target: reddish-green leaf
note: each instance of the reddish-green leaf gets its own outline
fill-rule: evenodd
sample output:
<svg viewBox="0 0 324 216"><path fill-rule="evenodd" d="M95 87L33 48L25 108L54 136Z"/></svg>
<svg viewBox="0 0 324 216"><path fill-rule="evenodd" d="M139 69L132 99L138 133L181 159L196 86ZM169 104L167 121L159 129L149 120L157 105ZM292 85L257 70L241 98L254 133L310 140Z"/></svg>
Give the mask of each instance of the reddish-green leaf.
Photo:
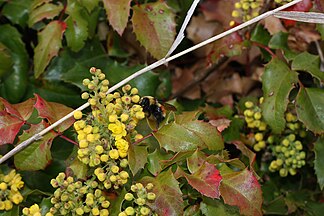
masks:
<svg viewBox="0 0 324 216"><path fill-rule="evenodd" d="M130 13L130 6L131 0L103 0L104 5L106 12L108 20L112 27L117 31L119 35L122 35L125 28L127 24L129 15Z"/></svg>
<svg viewBox="0 0 324 216"><path fill-rule="evenodd" d="M156 194L156 199L153 203L147 202L148 206L160 216L175 216L182 215L184 206L182 198L182 193L179 187L179 183L174 177L173 173L169 169L168 171L161 173L156 177L154 178L146 176L140 181L146 185L148 183L153 183L154 187L152 191Z"/></svg>
<svg viewBox="0 0 324 216"><path fill-rule="evenodd" d="M22 119L26 121L27 120L29 119L33 112L34 108L35 100L36 102L35 98L29 98L29 99L23 102L16 104L12 105L19 113Z"/></svg>
<svg viewBox="0 0 324 216"><path fill-rule="evenodd" d="M48 102L41 98L39 95L35 94L36 100L36 102L34 106L37 110L39 114L40 117L45 118L52 124L63 117L69 113L73 111L73 109L61 104L53 102ZM70 118L62 123L57 127L58 131L62 132L69 128L74 122L74 118Z"/></svg>
<svg viewBox="0 0 324 216"><path fill-rule="evenodd" d="M71 50L76 52L83 48L85 44L85 40L87 39L88 35L88 23L86 19L84 19L83 10L83 8L78 1L74 0L69 0L68 3L66 11L69 16L66 21L67 27L65 34L68 46L72 49Z"/></svg>
<svg viewBox="0 0 324 216"><path fill-rule="evenodd" d="M71 170L77 179L86 179L87 176L88 166L82 162L77 158L77 157L72 160L74 161L66 160L70 163L69 164L67 168L68 171Z"/></svg>
<svg viewBox="0 0 324 216"><path fill-rule="evenodd" d="M199 136L198 136L193 132L182 126L174 122L169 124L162 127L159 131L155 132L154 133L155 138L157 139L161 147L165 148L168 152L170 150L174 152L188 151L197 149L198 148L204 148L206 147L204 143Z"/></svg>
<svg viewBox="0 0 324 216"><path fill-rule="evenodd" d="M135 175L140 169L144 168L144 167L147 162L147 157L148 155L147 148L146 146L130 145L128 156L129 166L132 173L135 177Z"/></svg>
<svg viewBox="0 0 324 216"><path fill-rule="evenodd" d="M51 19L57 16L62 11L63 7L62 3L57 5L55 4L50 3L46 3L42 5L33 10L29 15L28 25L31 27L36 23L46 18L47 19Z"/></svg>
<svg viewBox="0 0 324 216"><path fill-rule="evenodd" d="M196 150L194 153L187 158L187 167L190 173L194 173L197 172L206 160L206 155L200 151Z"/></svg>
<svg viewBox="0 0 324 216"><path fill-rule="evenodd" d="M151 53L154 58L160 59L166 55L173 42L176 33L175 28L175 15L166 4L165 2L158 1L160 2L137 5L132 8L134 13L132 19L133 27L137 38L142 45Z"/></svg>
<svg viewBox="0 0 324 216"><path fill-rule="evenodd" d="M315 133L322 134L324 133L324 108L323 110L324 104L324 91L323 89L315 88L305 88L301 87L297 96L296 101L296 109L299 120L303 122L307 128Z"/></svg>
<svg viewBox="0 0 324 216"><path fill-rule="evenodd" d="M66 28L66 24L64 22L56 21L52 21L39 33L38 34L38 44L35 49L34 60L34 69L35 77L37 78L42 74L52 58L58 54L58 52L62 45L62 37L64 32Z"/></svg>
<svg viewBox="0 0 324 216"><path fill-rule="evenodd" d="M45 169L47 165L48 165L52 158L50 149L52 144L53 139L58 135L52 131L45 134L39 141L35 141L23 150L14 156L14 162L17 169L33 171L38 170ZM26 140L37 133L38 133L49 125L43 121L36 125L31 125L30 129L25 131L20 137L19 135L19 141L22 142Z"/></svg>
<svg viewBox="0 0 324 216"><path fill-rule="evenodd" d="M222 137L220 133L217 129L217 128L206 122L195 120L197 121L191 121L183 124L182 126L195 133L205 144L209 150L220 150L224 148L224 145Z"/></svg>
<svg viewBox="0 0 324 216"><path fill-rule="evenodd" d="M317 180L320 186L321 190L323 190L324 186L324 137L320 137L315 143L314 146L315 158L314 162L314 166L315 172L317 176Z"/></svg>
<svg viewBox="0 0 324 216"><path fill-rule="evenodd" d="M15 138L18 133L20 129L24 124L24 121L12 115L5 111L0 111L0 145L7 144L11 144L14 142Z"/></svg>
<svg viewBox="0 0 324 216"><path fill-rule="evenodd" d="M249 158L249 164L252 169L254 164L255 163L256 155L253 151L252 151L243 143L239 141L233 141L233 143L242 153L244 155Z"/></svg>
<svg viewBox="0 0 324 216"><path fill-rule="evenodd" d="M85 7L89 13L97 6L98 6L99 2L99 0L80 0L81 5Z"/></svg>
<svg viewBox="0 0 324 216"><path fill-rule="evenodd" d="M179 167L178 171L182 174L182 176L186 178L189 184L203 195L212 198L218 198L220 197L220 193L219 188L222 178L219 172L214 165L207 162L204 162L195 173L191 174L192 175L184 173Z"/></svg>
<svg viewBox="0 0 324 216"><path fill-rule="evenodd" d="M16 108L6 100L2 98L0 98L0 101L3 106L4 106L4 110L9 114L14 116L21 120L22 120L22 117Z"/></svg>
<svg viewBox="0 0 324 216"><path fill-rule="evenodd" d="M324 74L320 69L320 57L317 55L313 55L307 52L303 52L294 58L294 59L291 66L293 70L301 70L307 72L308 72L313 76L320 80L322 82L324 82Z"/></svg>
<svg viewBox="0 0 324 216"><path fill-rule="evenodd" d="M297 73L293 71L281 60L277 58L273 58L270 63L266 65L265 71L262 77L263 89L264 97L264 101L262 105L262 111L265 121L269 124L272 129L274 133L280 133L285 127L285 123L284 114L286 110L288 102L289 102L288 97L290 92L298 80Z"/></svg>
<svg viewBox="0 0 324 216"><path fill-rule="evenodd" d="M231 205L238 206L241 214L255 216L262 215L262 194L260 185L257 180L251 171L246 169L242 171L230 173L222 174L223 179L221 183L220 188L221 195L225 203Z"/></svg>

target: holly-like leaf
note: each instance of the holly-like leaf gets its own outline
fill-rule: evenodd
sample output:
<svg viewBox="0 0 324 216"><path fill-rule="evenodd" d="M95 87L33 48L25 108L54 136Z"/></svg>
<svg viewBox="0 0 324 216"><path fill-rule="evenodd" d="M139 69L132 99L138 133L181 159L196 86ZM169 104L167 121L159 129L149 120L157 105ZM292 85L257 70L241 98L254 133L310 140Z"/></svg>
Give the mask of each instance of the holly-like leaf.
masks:
<svg viewBox="0 0 324 216"><path fill-rule="evenodd" d="M64 22L58 21L52 21L39 33L38 34L38 38L39 42L35 48L34 61L34 69L35 77L37 78L42 74L49 63L53 57L57 55L59 50L62 46L62 37L64 32L66 28L66 24Z"/></svg>
<svg viewBox="0 0 324 216"><path fill-rule="evenodd" d="M147 162L147 157L148 155L147 148L146 146L130 145L128 156L129 166L132 173L135 176L138 171L143 168Z"/></svg>
<svg viewBox="0 0 324 216"><path fill-rule="evenodd" d="M186 178L189 184L204 196L212 198L217 198L217 200L220 196L219 188L222 178L219 172L216 168L214 164L211 164L205 161L195 173L189 174L186 173L179 168L178 168L177 172L180 172L180 175Z"/></svg>
<svg viewBox="0 0 324 216"><path fill-rule="evenodd" d="M203 198L203 202L200 203L200 209L202 214L206 216L214 215L229 216L238 216L240 215L238 210L237 207L231 206L225 204L220 200L207 198Z"/></svg>
<svg viewBox="0 0 324 216"><path fill-rule="evenodd" d="M200 151L196 150L193 154L189 155L189 157L187 159L187 167L190 173L194 173L198 171L202 165L206 160L206 155Z"/></svg>
<svg viewBox="0 0 324 216"><path fill-rule="evenodd" d="M286 110L288 102L289 102L288 97L290 92L298 80L298 76L296 72L292 71L284 62L277 58L273 58L270 63L266 65L265 71L262 77L264 100L263 104L261 105L262 109L263 116L265 120L269 125L272 129L274 133L279 133L285 128L285 123L284 114Z"/></svg>
<svg viewBox="0 0 324 216"><path fill-rule="evenodd" d="M0 78L4 76L12 67L13 64L12 57L9 50L6 46L1 43L0 44L0 63L1 61L0 68Z"/></svg>
<svg viewBox="0 0 324 216"><path fill-rule="evenodd" d="M255 177L251 171L246 169L239 172L234 172L230 173L222 174L223 179L221 183L220 188L221 195L225 203L231 205L238 206L242 215L248 215L255 216L262 215L262 193L260 185Z"/></svg>
<svg viewBox="0 0 324 216"><path fill-rule="evenodd" d="M168 151L170 150L174 152L188 151L197 149L198 148L204 148L206 147L203 141L203 140L192 131L174 122L164 126L156 132L153 133L155 137L158 141L161 147L162 147Z"/></svg>
<svg viewBox="0 0 324 216"><path fill-rule="evenodd" d="M52 144L53 139L58 135L52 131L45 134L39 141L35 141L23 150L14 156L14 162L17 169L24 170L33 171L38 170L45 169L47 165L48 165L52 158L50 149ZM31 125L30 129L25 131L20 137L19 135L19 141L22 142L26 140L34 135L38 133L48 126L43 120L42 122L36 125Z"/></svg>
<svg viewBox="0 0 324 216"><path fill-rule="evenodd" d="M18 119L22 120L22 117L16 108L6 100L2 98L0 98L0 101L3 106L4 106L4 110L9 114L13 116L18 118Z"/></svg>
<svg viewBox="0 0 324 216"><path fill-rule="evenodd" d="M93 9L98 6L99 2L99 0L80 0L81 5L85 7L89 13L92 12Z"/></svg>
<svg viewBox="0 0 324 216"><path fill-rule="evenodd" d="M243 143L239 141L233 141L233 143L236 147L238 149L242 152L242 154L246 156L249 160L249 164L252 170L256 159L256 154L251 150Z"/></svg>
<svg viewBox="0 0 324 216"><path fill-rule="evenodd" d="M324 137L320 137L315 143L314 146L315 158L314 162L314 166L315 172L317 176L317 180L320 186L321 190L323 190L324 186Z"/></svg>
<svg viewBox="0 0 324 216"><path fill-rule="evenodd" d="M288 46L288 33L282 32L276 33L278 34L273 35L269 42L268 46L273 49L281 49L283 52L285 57L289 60L291 60L296 57L297 53L292 52Z"/></svg>
<svg viewBox="0 0 324 216"><path fill-rule="evenodd" d="M71 175L73 175L78 179L85 179L87 175L88 167L87 165L82 162L76 157L75 157L71 163L71 158L68 158L67 161L69 161L69 166L68 164L67 170L71 169L70 170L74 173Z"/></svg>
<svg viewBox="0 0 324 216"><path fill-rule="evenodd" d="M1 137L0 141L0 145L7 144L11 144L14 142L15 138L18 133L20 129L24 124L24 121L16 117L9 114L8 112L4 111L0 111L0 137Z"/></svg>
<svg viewBox="0 0 324 216"><path fill-rule="evenodd" d="M324 82L324 74L321 70L320 72L320 57L317 55L313 55L307 52L302 52L304 53L301 53L293 59L292 66L291 65L292 70L301 70L309 73L314 77L315 77L321 81L322 82Z"/></svg>
<svg viewBox="0 0 324 216"><path fill-rule="evenodd" d="M131 0L105 0L103 1L107 16L108 20L111 25L118 33L121 36L127 24L129 15L130 13L130 6Z"/></svg>
<svg viewBox="0 0 324 216"><path fill-rule="evenodd" d="M32 0L27 0L23 1L17 0L11 0L6 3L1 12L5 16L13 23L23 27L25 26L28 20L28 15L30 11L30 5L32 2Z"/></svg>
<svg viewBox="0 0 324 216"><path fill-rule="evenodd" d="M173 42L176 33L175 28L175 15L165 3L160 1L155 3L151 3L133 6L133 15L132 20L134 31L138 40L148 51L154 57L158 59L164 57L167 53Z"/></svg>
<svg viewBox="0 0 324 216"><path fill-rule="evenodd" d="M175 179L173 174L171 170L161 173L157 177L153 178L147 176L140 180L145 185L149 183L153 183L154 187L152 191L156 194L156 198L154 202L147 202L146 204L156 213L161 216L177 216L183 214L183 206L184 208L182 197L182 193L180 189L178 181Z"/></svg>
<svg viewBox="0 0 324 216"><path fill-rule="evenodd" d="M16 104L12 105L19 113L22 119L26 121L29 119L32 114L34 110L35 98L29 98L29 99L23 102Z"/></svg>
<svg viewBox="0 0 324 216"><path fill-rule="evenodd" d="M29 27L31 27L36 23L44 19L51 19L57 16L63 10L63 6L62 4L58 4L58 5L46 2L40 6L34 9L30 12L29 17L28 23Z"/></svg>
<svg viewBox="0 0 324 216"><path fill-rule="evenodd" d="M35 94L36 102L34 106L37 110L39 114L40 117L45 118L52 124L63 117L69 113L73 111L73 109L66 106L65 105L53 102L48 102L41 98L39 95ZM58 131L62 132L69 128L74 122L74 117L73 119L72 117L62 123L58 126L57 127Z"/></svg>
<svg viewBox="0 0 324 216"><path fill-rule="evenodd" d="M323 110L324 104L324 91L323 89L313 88L305 88L301 87L297 96L296 101L296 109L298 117L299 120L304 123L304 124L307 128L315 133L319 134L323 134L324 132L324 108Z"/></svg>
<svg viewBox="0 0 324 216"><path fill-rule="evenodd" d="M184 124L182 125L189 130L194 132L205 144L209 150L220 150L224 148L224 143L221 135L217 128L208 123L201 121L196 120L198 121L191 121Z"/></svg>
<svg viewBox="0 0 324 216"><path fill-rule="evenodd" d="M70 15L69 16L66 21L67 27L65 34L68 46L70 47L72 51L76 52L83 48L85 44L85 40L87 39L88 35L88 23L83 14L84 13L82 5L80 5L79 1L73 0L69 0L67 6L66 13Z"/></svg>

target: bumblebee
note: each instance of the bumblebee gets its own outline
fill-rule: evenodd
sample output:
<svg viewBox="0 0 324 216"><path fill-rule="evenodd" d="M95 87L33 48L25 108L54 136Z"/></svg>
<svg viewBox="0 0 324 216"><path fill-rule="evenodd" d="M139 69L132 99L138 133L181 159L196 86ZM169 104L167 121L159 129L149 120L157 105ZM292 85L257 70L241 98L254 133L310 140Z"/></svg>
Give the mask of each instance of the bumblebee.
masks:
<svg viewBox="0 0 324 216"><path fill-rule="evenodd" d="M166 112L164 106L158 102L159 101L155 98L150 96L146 96L142 97L139 103L140 107L141 106L148 117L153 116L157 123L158 126L166 117Z"/></svg>

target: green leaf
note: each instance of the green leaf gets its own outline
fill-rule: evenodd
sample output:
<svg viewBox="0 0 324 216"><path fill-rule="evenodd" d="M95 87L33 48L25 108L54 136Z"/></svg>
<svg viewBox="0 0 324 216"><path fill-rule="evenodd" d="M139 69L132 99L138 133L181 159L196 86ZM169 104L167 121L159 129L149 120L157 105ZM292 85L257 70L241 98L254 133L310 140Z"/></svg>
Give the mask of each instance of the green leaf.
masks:
<svg viewBox="0 0 324 216"><path fill-rule="evenodd" d="M12 23L17 24L22 27L24 27L27 23L28 19L28 15L30 11L30 5L32 2L32 0L27 0L23 1L19 0L11 0L6 3L2 10L2 15L6 16Z"/></svg>
<svg viewBox="0 0 324 216"><path fill-rule="evenodd" d="M89 13L92 12L93 9L98 6L99 2L99 0L80 0L81 5L85 7Z"/></svg>
<svg viewBox="0 0 324 216"><path fill-rule="evenodd" d="M124 201L124 197L127 192L125 188L126 187L123 187L122 191L116 194L116 197L111 197L114 199L109 200L111 204L109 208L109 215L114 216L119 216L117 215L121 212L123 201Z"/></svg>
<svg viewBox="0 0 324 216"><path fill-rule="evenodd" d="M63 9L63 5L61 4L58 5L46 2L46 3L32 10L29 15L28 26L31 27L36 23L46 18L47 19L51 19L59 15L59 14Z"/></svg>
<svg viewBox="0 0 324 216"><path fill-rule="evenodd" d="M155 178L146 176L140 181L145 185L152 182L154 186L152 192L156 194L156 198L154 202L150 202L146 203L151 209L159 215L164 216L162 215L169 216L175 216L182 215L184 207L182 197L182 193L179 186L179 182L175 179L173 174L171 170L161 173Z"/></svg>
<svg viewBox="0 0 324 216"><path fill-rule="evenodd" d="M47 165L48 165L52 158L50 149L52 144L53 139L58 135L54 132L49 132L43 136L40 140L34 142L27 147L25 149L14 156L14 162L17 169L24 170L33 171L38 170L45 169ZM25 131L20 137L19 135L19 141L22 142L26 140L35 134L45 129L48 125L43 121L37 125L31 125L30 129Z"/></svg>
<svg viewBox="0 0 324 216"><path fill-rule="evenodd" d="M258 24L254 29L251 34L251 41L253 41L264 45L268 45L269 42L271 38L271 36L270 34L264 26L260 24Z"/></svg>
<svg viewBox="0 0 324 216"><path fill-rule="evenodd" d="M146 146L142 146L136 145L131 144L128 152L128 156L129 166L132 173L135 176L138 171L143 168L147 162L147 157L148 155L147 148Z"/></svg>
<svg viewBox="0 0 324 216"><path fill-rule="evenodd" d="M238 206L241 214L246 215L252 215L256 216L258 215L262 215L262 194L261 190L260 185L255 177L251 171L246 169L242 171L224 174L222 174L223 179L221 183L220 189L221 195L224 200L225 204L231 205Z"/></svg>
<svg viewBox="0 0 324 216"><path fill-rule="evenodd" d="M0 63L1 61L0 68L0 79L9 71L11 70L13 63L12 57L9 49L4 45L0 42Z"/></svg>
<svg viewBox="0 0 324 216"><path fill-rule="evenodd" d="M166 4L165 2L158 2L154 3L151 3L133 6L133 15L132 20L134 31L138 40L148 51L154 57L158 59L164 57L167 53L173 42L176 33L175 28L175 15Z"/></svg>
<svg viewBox="0 0 324 216"><path fill-rule="evenodd" d="M25 48L25 45L21 38L21 36L17 29L7 24L0 26L0 41L3 45L7 47L10 52L13 63L12 70L8 71L8 75L3 79L4 83L3 88L4 95L2 95L12 103L18 103L22 98L27 88L27 75L29 68L29 57L27 52Z"/></svg>
<svg viewBox="0 0 324 216"><path fill-rule="evenodd" d="M320 186L321 190L323 190L324 186L324 137L320 137L314 144L314 149L315 155L314 166L315 172L317 176L317 180Z"/></svg>
<svg viewBox="0 0 324 216"><path fill-rule="evenodd" d="M205 144L209 150L220 150L224 148L224 143L221 135L217 129L217 128L206 122L200 121L193 121L182 124L182 126L195 133Z"/></svg>
<svg viewBox="0 0 324 216"><path fill-rule="evenodd" d="M288 60L292 60L297 54L290 50L290 49L288 46L288 33L280 32L274 35L273 35L269 42L268 46L272 49L280 49L283 51L284 55L287 59Z"/></svg>
<svg viewBox="0 0 324 216"><path fill-rule="evenodd" d="M66 39L67 41L68 47L70 47L72 51L76 52L83 48L85 44L85 40L87 39L88 35L88 24L87 20L84 19L84 12L82 6L78 1L74 0L69 0L67 6L66 13L70 16L66 19L67 29L65 32Z"/></svg>
<svg viewBox="0 0 324 216"><path fill-rule="evenodd" d="M51 199L50 197L48 198L43 198L39 206L41 209L41 214L44 215L49 212L50 212L50 208L54 205L51 203Z"/></svg>
<svg viewBox="0 0 324 216"><path fill-rule="evenodd" d="M226 205L220 200L212 199L208 198L204 198L203 200L204 201L200 203L200 209L203 215L208 216L214 215L229 216L238 216L240 215L238 209L235 207Z"/></svg>
<svg viewBox="0 0 324 216"><path fill-rule="evenodd" d="M155 151L147 155L149 156L147 158L148 162L148 166L147 166L149 171L152 175L157 176L159 172L163 171L160 163L161 161L169 159L168 155L164 154L160 151L157 149L155 149Z"/></svg>
<svg viewBox="0 0 324 216"><path fill-rule="evenodd" d="M109 23L118 33L121 36L127 24L129 15L130 15L130 6L131 0L103 0L104 5Z"/></svg>
<svg viewBox="0 0 324 216"><path fill-rule="evenodd" d="M317 24L316 27L316 29L320 32L321 36L321 39L324 40L324 24Z"/></svg>
<svg viewBox="0 0 324 216"><path fill-rule="evenodd" d="M262 77L264 100L263 104L261 105L262 109L262 113L264 118L266 122L272 129L274 133L280 133L285 127L285 123L284 114L286 110L288 102L289 102L288 97L290 92L298 80L298 76L296 72L290 70L290 69L284 62L277 58L273 58L270 63L266 65L265 71Z"/></svg>
<svg viewBox="0 0 324 216"><path fill-rule="evenodd" d="M321 70L320 72L320 57L317 55L313 55L307 52L302 52L304 53L301 53L293 59L292 66L291 65L292 70L301 70L309 73L314 77L315 77L321 81L322 82L324 82L324 74Z"/></svg>
<svg viewBox="0 0 324 216"><path fill-rule="evenodd" d="M179 152L194 150L198 148L202 149L206 147L205 144L202 139L193 132L194 131L189 130L183 126L174 122L164 126L156 132L153 133L155 137L158 141L159 142L161 147L168 151Z"/></svg>
<svg viewBox="0 0 324 216"><path fill-rule="evenodd" d="M53 57L57 55L59 50L62 46L62 37L64 32L66 28L66 24L62 22L58 21L51 21L38 35L39 44L35 47L34 62L34 69L35 77L37 78L42 74L49 63Z"/></svg>
<svg viewBox="0 0 324 216"><path fill-rule="evenodd" d="M324 104L324 91L323 89L313 88L305 88L301 87L297 96L296 101L296 109L298 117L299 120L304 123L304 124L307 128L315 133L320 134L324 133L324 108L323 110Z"/></svg>
<svg viewBox="0 0 324 216"><path fill-rule="evenodd" d="M70 163L68 167L69 170L70 168L73 172L73 175L78 179L86 179L88 170L88 166L82 162L76 157L75 157L71 163L70 159L69 159L66 161Z"/></svg>

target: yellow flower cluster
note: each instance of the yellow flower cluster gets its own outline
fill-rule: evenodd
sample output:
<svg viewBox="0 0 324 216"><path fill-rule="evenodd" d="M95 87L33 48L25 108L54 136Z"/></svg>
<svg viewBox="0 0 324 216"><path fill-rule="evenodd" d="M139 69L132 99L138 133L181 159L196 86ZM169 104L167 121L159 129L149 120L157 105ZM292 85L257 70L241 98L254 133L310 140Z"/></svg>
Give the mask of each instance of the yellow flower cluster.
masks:
<svg viewBox="0 0 324 216"><path fill-rule="evenodd" d="M254 130L254 138L253 147L255 151L260 151L266 147L266 143L264 139L264 134L267 129L267 124L263 121L262 120L261 108L257 105L255 104L251 101L246 101L244 104L245 108L244 113L244 118L247 124L247 127ZM260 105L263 101L263 97L262 96L259 100Z"/></svg>
<svg viewBox="0 0 324 216"><path fill-rule="evenodd" d="M275 0L275 3L279 4L283 4L281 5L288 3L292 1L293 0Z"/></svg>
<svg viewBox="0 0 324 216"><path fill-rule="evenodd" d="M5 210L7 211L13 208L13 204L17 205L23 201L23 197L19 191L24 185L24 183L21 178L20 174L16 173L16 170L12 169L8 174L0 174L0 210Z"/></svg>
<svg viewBox="0 0 324 216"><path fill-rule="evenodd" d="M300 138L304 138L306 135L306 131L302 127L298 121L297 116L289 112L285 115L286 122L286 126L288 135L281 140L280 145L276 145L272 147L273 149L273 153L276 159L271 162L269 168L271 172L279 171L280 177L285 177L289 174L294 176L297 172L296 169L300 168L306 164L305 157L306 159L306 152L302 151L303 147L301 140L297 140L296 133Z"/></svg>
<svg viewBox="0 0 324 216"><path fill-rule="evenodd" d="M94 173L98 180L103 184L104 188L109 189L113 186L114 189L117 189L128 182L129 175L127 171L122 170L120 170L129 164L125 163L125 165L121 164L118 166L114 164L110 164L105 168L103 168L99 167L94 170Z"/></svg>
<svg viewBox="0 0 324 216"><path fill-rule="evenodd" d="M25 207L22 211L23 215L32 216L42 216L41 212L41 208L37 205L39 204L35 204L29 207L30 208ZM44 215L46 216L52 216L54 215L50 212L49 212Z"/></svg>
<svg viewBox="0 0 324 216"><path fill-rule="evenodd" d="M146 118L141 106L137 104L140 100L137 89L127 85L122 88L122 94L118 92L111 94L107 94L109 81L105 79L105 75L100 69L92 68L89 70L93 75L92 80L86 79L83 80L83 84L89 89L90 93L85 92L80 96L84 99L87 99L91 106L93 112L84 120L82 120L82 112L77 110L74 114L75 119L79 121L74 122L74 127L78 135L77 137L79 144L78 157L80 161L92 167L97 166L101 163L107 163L108 159L117 160L127 157L129 146L129 142L136 139L134 138L138 135L135 128L139 120Z"/></svg>
<svg viewBox="0 0 324 216"><path fill-rule="evenodd" d="M263 4L263 0L240 0L234 4L235 9L232 12L232 17L235 18L241 18L243 21L244 22L249 20L259 15L259 12ZM230 23L230 27L231 26L235 25L235 21L231 21Z"/></svg>
<svg viewBox="0 0 324 216"><path fill-rule="evenodd" d="M73 177L69 176L68 177L63 173L59 173L56 179L52 179L51 183L54 188L57 188L51 200L52 205L54 206L50 209L50 213L54 214L67 215L67 214L74 215L93 215L108 216L109 214L108 207L111 205L107 198L103 192L104 188L103 185L92 179L90 179L84 182L79 181L75 181Z"/></svg>
<svg viewBox="0 0 324 216"><path fill-rule="evenodd" d="M125 194L124 199L126 201L131 204L130 206L126 207L123 211L118 214L118 216L139 215L144 216L148 215L152 215L157 216L157 214L152 211L148 206L147 203L152 202L156 199L156 195L152 191L152 190L154 186L152 183L148 183L145 187L141 183L137 183L131 186L131 191Z"/></svg>

